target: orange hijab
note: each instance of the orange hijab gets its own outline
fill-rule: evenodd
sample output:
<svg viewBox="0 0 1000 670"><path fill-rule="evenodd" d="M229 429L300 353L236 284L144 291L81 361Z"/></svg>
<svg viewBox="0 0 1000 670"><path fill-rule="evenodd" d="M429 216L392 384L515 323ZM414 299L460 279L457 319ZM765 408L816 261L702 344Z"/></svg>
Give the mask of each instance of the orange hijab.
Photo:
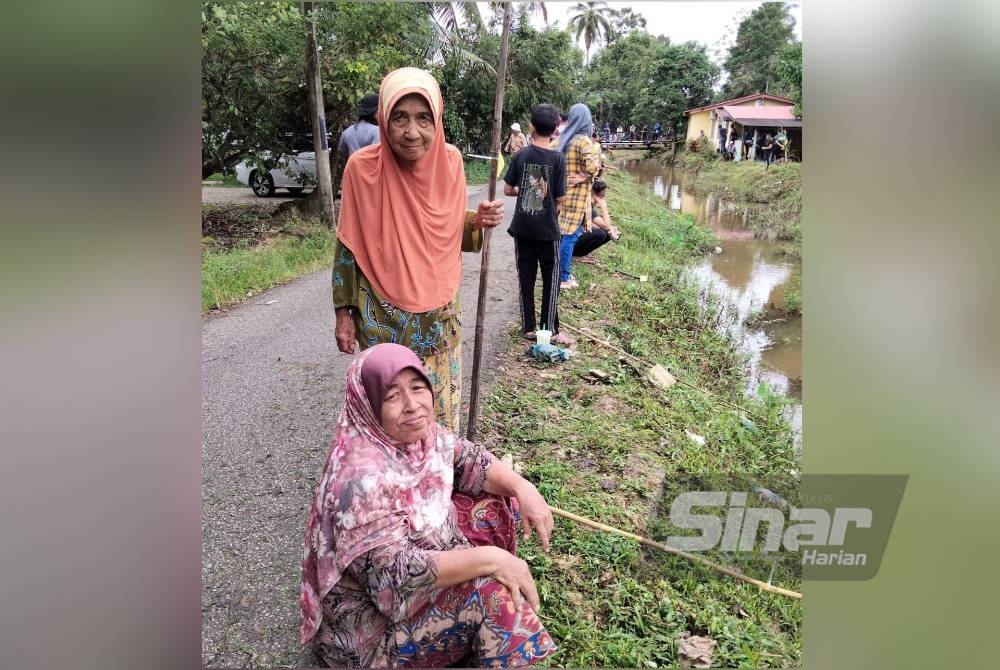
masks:
<svg viewBox="0 0 1000 670"><path fill-rule="evenodd" d="M356 151L348 160L343 178L343 194L339 218L338 239L352 251L361 271L380 295L396 306L410 312L425 312L442 307L455 298L461 281L461 241L467 204L467 194L462 157L458 150L445 142L443 131L443 104L438 83L427 71L411 67L394 70L384 78L380 87L377 117L381 142ZM408 170L399 165L388 141L387 124L390 111L402 97L415 92L426 99L434 115L435 135L430 149Z"/></svg>

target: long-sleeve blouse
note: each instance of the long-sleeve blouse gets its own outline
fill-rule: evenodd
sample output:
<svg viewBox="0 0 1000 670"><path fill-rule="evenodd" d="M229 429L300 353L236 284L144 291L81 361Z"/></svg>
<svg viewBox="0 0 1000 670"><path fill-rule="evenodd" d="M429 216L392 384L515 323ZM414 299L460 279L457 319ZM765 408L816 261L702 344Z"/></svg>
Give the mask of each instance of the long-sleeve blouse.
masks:
<svg viewBox="0 0 1000 670"><path fill-rule="evenodd" d="M460 306L457 292L453 301L437 309L421 313L408 312L394 305L378 294L358 266L351 250L338 239L334 243L334 263L332 273L333 300L335 308L351 307L360 348L365 349L380 343L397 343L409 348L422 358L450 351L460 343Z"/></svg>
<svg viewBox="0 0 1000 670"><path fill-rule="evenodd" d="M600 151L589 138L579 133L570 143L566 156L566 177L579 173L586 173L590 178L584 182L570 186L567 183L566 198L559 210L559 227L562 235L573 234L583 221L585 230L591 230L591 214L590 209L592 182L600 170Z"/></svg>

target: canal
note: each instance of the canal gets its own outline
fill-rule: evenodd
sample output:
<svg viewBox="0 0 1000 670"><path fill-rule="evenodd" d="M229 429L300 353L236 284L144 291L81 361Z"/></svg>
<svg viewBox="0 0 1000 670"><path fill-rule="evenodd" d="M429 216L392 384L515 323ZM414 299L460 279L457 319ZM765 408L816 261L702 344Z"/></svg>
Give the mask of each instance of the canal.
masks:
<svg viewBox="0 0 1000 670"><path fill-rule="evenodd" d="M636 158L627 158L620 161L624 170L652 188L653 193L671 209L690 216L697 222L710 228L719 240L720 252L711 254L692 268L691 276L728 301L739 314L728 328L748 357L748 392L755 392L761 382L767 383L773 391L783 394L791 401L788 416L794 430L800 433L802 417L802 364L801 317L784 312L788 287L801 278L801 261L798 255L788 253L788 243L756 239L748 224L753 207L767 206L726 202L712 194L702 195L685 185L683 173L671 167Z"/></svg>

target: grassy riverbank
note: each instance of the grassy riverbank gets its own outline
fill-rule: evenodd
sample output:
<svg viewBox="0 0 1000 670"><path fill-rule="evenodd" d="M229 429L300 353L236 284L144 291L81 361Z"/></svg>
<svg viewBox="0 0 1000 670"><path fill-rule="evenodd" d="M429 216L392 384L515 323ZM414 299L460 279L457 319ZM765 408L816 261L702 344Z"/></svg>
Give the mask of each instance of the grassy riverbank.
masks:
<svg viewBox="0 0 1000 670"><path fill-rule="evenodd" d="M801 255L801 163L793 162L772 165L765 169L764 163L747 161L732 162L719 160L715 153L686 151L678 154L674 166L687 174L686 182L698 193L715 193L725 200L759 204L763 205L752 214L749 221L758 236L791 241L790 253Z"/></svg>
<svg viewBox="0 0 1000 670"><path fill-rule="evenodd" d="M292 215L278 219L272 218L272 207L263 205L207 205L203 206L202 269L202 310L206 311L238 303L277 285L332 264L332 253L335 234L317 220L305 220Z"/></svg>
<svg viewBox="0 0 1000 670"><path fill-rule="evenodd" d="M800 467L790 428L781 415L783 401L762 388L760 396L745 397L745 375L736 343L721 335L715 326L732 312L682 277L684 267L716 243L708 231L658 205L627 175L612 172L609 201L613 219L617 215L623 238L595 252L599 265L573 265L580 288L560 295L560 316L564 324L584 329L647 362L666 365L681 382L665 390L642 381L645 364L630 363L615 351L563 328L577 339L578 356L562 364L539 364L523 357L527 345L515 331L492 394L485 401L481 437L497 454L511 453L525 475L535 483L551 505L661 541L669 534L669 504L679 491L711 490L709 481L751 473L755 483L786 479ZM601 533L558 519L551 554L543 554L532 540L521 549L540 585L543 618L562 649L551 663L566 667L652 667L677 665L678 640L685 631L717 640L714 665L793 666L801 663L801 604L606 533ZM739 566L750 576L767 580L767 568L744 557L716 555L714 561ZM775 575L774 583L798 591L800 584L796 566L783 559ZM608 374L606 383L593 383L583 378L595 367ZM648 282L637 282L612 270L648 276Z"/></svg>

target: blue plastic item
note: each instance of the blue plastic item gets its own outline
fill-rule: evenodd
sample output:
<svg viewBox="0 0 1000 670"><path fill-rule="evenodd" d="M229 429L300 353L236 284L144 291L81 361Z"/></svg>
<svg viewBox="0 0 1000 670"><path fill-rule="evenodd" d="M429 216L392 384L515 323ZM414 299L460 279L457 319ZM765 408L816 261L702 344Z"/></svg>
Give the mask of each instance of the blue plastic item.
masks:
<svg viewBox="0 0 1000 670"><path fill-rule="evenodd" d="M568 360L573 356L570 350L561 348L557 346L549 344L536 344L530 348L528 353L534 358L539 361L560 362Z"/></svg>

